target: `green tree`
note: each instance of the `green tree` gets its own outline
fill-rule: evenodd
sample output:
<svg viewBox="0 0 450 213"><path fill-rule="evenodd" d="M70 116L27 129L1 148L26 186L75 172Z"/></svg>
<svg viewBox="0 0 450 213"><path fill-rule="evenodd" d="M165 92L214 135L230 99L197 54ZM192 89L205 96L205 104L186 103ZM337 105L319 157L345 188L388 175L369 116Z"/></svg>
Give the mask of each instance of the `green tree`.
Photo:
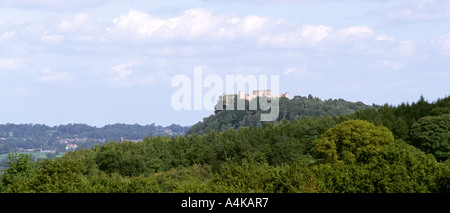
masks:
<svg viewBox="0 0 450 213"><path fill-rule="evenodd" d="M57 158L52 160L46 159L39 163L37 170L31 174L29 178L22 176L14 181L7 189L6 192L19 193L72 193L84 191L87 185L87 181L84 175L85 171L85 167L80 161L68 160L64 160L60 158Z"/></svg>
<svg viewBox="0 0 450 213"><path fill-rule="evenodd" d="M440 161L444 161L450 158L450 114L444 114L437 116L427 116L420 119L412 125L411 130L411 144L421 149L427 153L431 153Z"/></svg>
<svg viewBox="0 0 450 213"><path fill-rule="evenodd" d="M142 148L142 144L137 144L133 142L124 142L120 143L110 142L105 144L99 148L96 157L96 162L100 170L101 170L107 173L112 173L116 172L123 176L137 176L144 173L148 172L150 168L147 166L148 158L145 158L144 154L146 150ZM152 158L153 161L157 160ZM160 166L158 161L158 167Z"/></svg>
<svg viewBox="0 0 450 213"><path fill-rule="evenodd" d="M394 142L394 135L386 127L380 126L376 126L370 122L359 120L352 120L343 122L328 130L318 139L315 141L314 152L316 158L325 163L365 163L369 162L371 158L381 153L390 144Z"/></svg>
<svg viewBox="0 0 450 213"><path fill-rule="evenodd" d="M35 164L32 160L32 156L29 154L21 154L17 155L17 153L12 153L8 154L8 156L9 161L7 163L9 168L3 171L4 172L2 180L2 188L8 187L8 186L12 184L19 178L26 178L30 177L33 173L35 169Z"/></svg>
<svg viewBox="0 0 450 213"><path fill-rule="evenodd" d="M384 152L377 156L376 160L362 164L315 164L312 168L318 178L324 183L327 190L336 193L419 193L442 192L449 192L449 171L448 166L438 163L432 154L426 154L422 151L400 140L388 145Z"/></svg>

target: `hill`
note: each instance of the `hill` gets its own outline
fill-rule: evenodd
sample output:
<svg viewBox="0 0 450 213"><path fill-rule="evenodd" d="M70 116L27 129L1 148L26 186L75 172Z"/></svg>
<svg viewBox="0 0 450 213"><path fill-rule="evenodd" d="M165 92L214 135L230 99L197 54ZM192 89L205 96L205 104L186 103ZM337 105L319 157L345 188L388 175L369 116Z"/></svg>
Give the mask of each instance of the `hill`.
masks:
<svg viewBox="0 0 450 213"><path fill-rule="evenodd" d="M140 141L151 135L175 136L184 134L188 131L189 127L184 127L175 124L165 127L153 124L149 125L127 124L118 124L108 125L101 127L90 126L86 124L71 124L55 126L51 127L46 125L38 124L0 124L0 168L4 168L6 164L3 160L7 153L16 152L28 152L33 153L33 157L40 156L48 156L54 157L69 150L73 150L81 147L86 148L109 141L120 141L124 140L133 141Z"/></svg>
<svg viewBox="0 0 450 213"><path fill-rule="evenodd" d="M277 120L270 123L278 123L284 120L300 119L304 117L319 116L340 116L350 114L363 109L376 109L380 107L376 105L366 105L361 102L351 102L341 99L335 99L321 100L320 98L309 95L308 97L304 96L295 96L292 100L282 96L279 100L279 115ZM213 130L216 131L224 131L230 129L238 129L245 126L258 127L262 126L265 122L260 120L261 113L266 112L259 109L257 110L248 110L249 106L245 110L238 110L236 106L233 110L216 110L214 114L208 117L203 119L203 122L199 122L192 127L186 134L195 134L197 135L206 134ZM246 106L247 106L251 103L246 99ZM256 98L254 101L258 101Z"/></svg>

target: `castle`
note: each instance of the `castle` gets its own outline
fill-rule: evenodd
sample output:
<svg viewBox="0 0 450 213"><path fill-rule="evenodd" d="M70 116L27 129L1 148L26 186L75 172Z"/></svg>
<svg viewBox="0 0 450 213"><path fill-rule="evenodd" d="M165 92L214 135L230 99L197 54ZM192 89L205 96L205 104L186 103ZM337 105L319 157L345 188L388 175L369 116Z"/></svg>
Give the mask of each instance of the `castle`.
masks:
<svg viewBox="0 0 450 213"><path fill-rule="evenodd" d="M253 93L251 94L245 94L242 90L241 92L240 90L238 95L234 94L225 94L225 93L219 97L219 101L220 100L224 101L222 103L224 106L231 101L232 104L234 102L230 100L232 100L235 98L238 99L244 99L250 101L258 97L262 97L264 96L268 98L268 99L275 98L279 98L284 97L289 99L289 92L282 94L273 95L271 92L271 90L253 90Z"/></svg>
<svg viewBox="0 0 450 213"><path fill-rule="evenodd" d="M271 90L253 90L253 94L249 95L250 94L246 94L242 91L239 91L238 99L242 99L251 100L255 98L265 96L270 99L271 98L278 98L285 97L289 99L289 92L287 92L283 94L273 95L271 94Z"/></svg>

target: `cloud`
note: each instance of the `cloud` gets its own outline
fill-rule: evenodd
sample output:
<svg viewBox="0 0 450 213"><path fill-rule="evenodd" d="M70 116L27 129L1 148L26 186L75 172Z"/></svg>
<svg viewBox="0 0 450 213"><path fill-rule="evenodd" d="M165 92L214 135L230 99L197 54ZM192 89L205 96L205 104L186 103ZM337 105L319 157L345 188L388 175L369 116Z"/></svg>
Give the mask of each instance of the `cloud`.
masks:
<svg viewBox="0 0 450 213"><path fill-rule="evenodd" d="M128 13L117 18L112 21L112 26L108 28L107 37L118 38L133 38L141 41L146 40L166 41L173 40L188 40L197 39L203 37L207 37L213 34L217 33L218 29L223 22L220 17L216 17L212 15L212 12L205 9L191 9L186 11L180 16L166 19L162 19L152 16L147 13L134 10L130 10ZM244 30L251 30L251 28L258 28L258 21L262 21L254 18L250 24L248 19L247 21L248 25L255 24L255 25L244 27Z"/></svg>
<svg viewBox="0 0 450 213"><path fill-rule="evenodd" d="M20 64L20 59L16 58L0 58L0 69L9 70L13 70L19 68Z"/></svg>
<svg viewBox="0 0 450 213"><path fill-rule="evenodd" d="M361 25L363 26L354 26L340 29L336 32L337 36L341 39L363 39L374 35L374 33L372 29L365 25Z"/></svg>
<svg viewBox="0 0 450 213"><path fill-rule="evenodd" d="M268 44L272 46L279 47L291 47L308 46L316 44L320 42L329 37L332 28L324 25L315 26L313 25L303 25L300 29L290 32L286 32L264 35L259 38L259 43L263 45L264 44Z"/></svg>
<svg viewBox="0 0 450 213"><path fill-rule="evenodd" d="M395 41L395 38L392 36L385 34L380 34L376 36L376 40L379 41L386 41L391 42Z"/></svg>
<svg viewBox="0 0 450 213"><path fill-rule="evenodd" d="M165 19L161 19L144 12L133 10L113 20L102 41L115 40L129 41L132 40L141 42L145 41L152 42L180 41L211 42L219 42L246 41L254 44L287 47L309 46L314 45L326 40L332 35L336 39L345 40L364 39L375 35L374 31L366 25L343 28L333 32L332 27L324 25L318 25L290 23L283 20L263 16L251 15L242 17L223 14L218 16L205 9L191 9L185 11L182 15Z"/></svg>
<svg viewBox="0 0 450 213"><path fill-rule="evenodd" d="M127 76L131 75L133 72L133 70L131 70L132 67L137 65L140 64L136 61L131 61L133 62L127 62L129 63L121 64L110 68L113 70L118 74L117 77L118 80L127 78Z"/></svg>
<svg viewBox="0 0 450 213"><path fill-rule="evenodd" d="M299 76L304 77L307 75L308 75L308 67L305 65L301 65L303 66L295 67L290 67L284 70L283 74L288 75L295 75Z"/></svg>
<svg viewBox="0 0 450 213"><path fill-rule="evenodd" d="M6 41L14 37L15 33L12 29L11 31L4 32L0 34L0 42Z"/></svg>
<svg viewBox="0 0 450 213"><path fill-rule="evenodd" d="M377 62L377 64L382 66L385 67L396 70L398 70L402 68L406 65L405 63L397 62L389 60L381 60Z"/></svg>
<svg viewBox="0 0 450 213"><path fill-rule="evenodd" d="M64 38L64 36L63 35L55 34L49 34L48 30L47 32L46 30L41 37L41 41L44 43L49 44L57 44L63 42Z"/></svg>
<svg viewBox="0 0 450 213"><path fill-rule="evenodd" d="M155 82L156 78L154 74L137 73L133 70L137 66L142 64L137 61L132 61L125 63L115 66L109 68L114 71L114 73L113 77L107 79L107 82L113 86L122 87L144 86L148 86Z"/></svg>
<svg viewBox="0 0 450 213"><path fill-rule="evenodd" d="M64 32L73 33L81 33L93 31L95 28L89 14L85 13L79 13L74 15L72 19L66 19L61 21L58 27L58 29Z"/></svg>
<svg viewBox="0 0 450 213"><path fill-rule="evenodd" d="M238 17L227 15L214 15L211 11L200 8L186 10L182 15L165 19L161 19L153 16L147 13L135 10L131 10L126 14L120 16L112 21L112 25L108 28L104 40L113 39L123 40L132 38L138 41L152 41L156 42L177 40L182 41L230 41L243 38L254 37L271 31L273 27L277 27L278 21L264 16L249 15L244 17Z"/></svg>
<svg viewBox="0 0 450 213"><path fill-rule="evenodd" d="M72 80L72 76L70 74L66 73L59 72L55 72L48 68L46 68L41 71L42 74L44 74L37 79L40 81L46 83L68 83Z"/></svg>
<svg viewBox="0 0 450 213"><path fill-rule="evenodd" d="M227 2L230 1L230 2L235 1L246 1L259 4L262 3L296 3L313 2L318 2L323 1L321 2L332 1L336 1L334 0L226 0Z"/></svg>
<svg viewBox="0 0 450 213"><path fill-rule="evenodd" d="M2 0L0 2L0 6L5 7L9 7L29 9L39 9L62 10L71 10L76 9L87 8L99 5L104 3L111 2L111 0L63 0L65 1L57 0Z"/></svg>
<svg viewBox="0 0 450 213"><path fill-rule="evenodd" d="M449 34L441 36L440 37L438 41L441 51L443 54L448 55L450 56L450 32Z"/></svg>
<svg viewBox="0 0 450 213"><path fill-rule="evenodd" d="M403 1L399 6L388 13L387 18L393 21L405 21L409 22L426 21L447 21L450 17L450 1L442 0L409 0L407 1Z"/></svg>
<svg viewBox="0 0 450 213"><path fill-rule="evenodd" d="M399 56L406 57L413 55L417 52L416 46L414 42L415 41L409 40L402 40L404 41L400 41L398 46L394 48L394 50Z"/></svg>
<svg viewBox="0 0 450 213"><path fill-rule="evenodd" d="M134 42L139 44L146 43L160 44L169 42L177 45L169 45L177 53L189 51L189 56L195 56L205 51L199 49L201 44L215 45L224 48L228 44L237 44L260 48L284 49L313 48L320 51L329 51L334 48L338 51L357 54L361 53L368 54L395 54L402 57L410 56L417 52L414 42L398 40L393 36L383 33L379 33L367 25L350 26L334 29L330 26L295 23L271 17L254 15L240 16L225 14L215 14L209 10L200 8L187 10L179 16L164 18L155 17L148 13L135 10L130 11L113 20L102 40L103 42L118 41L127 43ZM168 48L166 47L159 50L162 54L167 52Z"/></svg>

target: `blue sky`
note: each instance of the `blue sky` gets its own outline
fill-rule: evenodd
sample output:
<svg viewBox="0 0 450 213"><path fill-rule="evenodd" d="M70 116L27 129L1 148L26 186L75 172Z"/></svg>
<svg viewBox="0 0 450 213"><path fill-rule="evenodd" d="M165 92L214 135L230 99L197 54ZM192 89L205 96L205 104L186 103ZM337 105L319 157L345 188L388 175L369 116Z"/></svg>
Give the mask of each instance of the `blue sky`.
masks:
<svg viewBox="0 0 450 213"><path fill-rule="evenodd" d="M222 76L233 74L252 75L280 75L280 92L305 96L309 94L324 99L342 98L351 101L362 101L367 104L397 104L416 101L422 95L430 101L450 95L450 0L373 0L363 1L341 0L199 0L195 1L73 0L0 0L0 123L26 123L55 125L71 123L85 123L97 126L116 123L169 125L175 123L190 126L210 115L212 111L174 111L171 106L171 96L178 88L170 87L171 79L178 74L193 75L194 66L203 66L204 73Z"/></svg>

